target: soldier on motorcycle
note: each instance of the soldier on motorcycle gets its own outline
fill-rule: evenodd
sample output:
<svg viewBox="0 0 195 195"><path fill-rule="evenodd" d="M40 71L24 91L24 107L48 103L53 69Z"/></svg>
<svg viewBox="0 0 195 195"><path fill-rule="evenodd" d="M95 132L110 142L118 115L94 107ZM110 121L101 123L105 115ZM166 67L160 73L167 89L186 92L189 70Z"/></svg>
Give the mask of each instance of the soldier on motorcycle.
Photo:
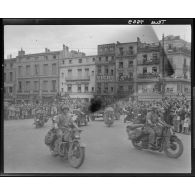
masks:
<svg viewBox="0 0 195 195"><path fill-rule="evenodd" d="M55 119L59 129L58 129L57 133L58 141L57 139L55 146L54 151L57 155L58 151L58 147L60 142L62 138L63 133L66 139L67 138L69 134L68 129L71 125L72 126L77 129L78 129L78 127L74 122L69 112L69 107L68 107L65 105L64 104L61 108L61 114L60 114L55 118L57 119Z"/></svg>
<svg viewBox="0 0 195 195"><path fill-rule="evenodd" d="M149 132L149 148L153 148L155 144L155 137L156 133L158 130L157 124L159 120L158 112L157 108L158 109L157 107L153 106L149 111L146 116L146 125L145 129L147 132L148 134Z"/></svg>

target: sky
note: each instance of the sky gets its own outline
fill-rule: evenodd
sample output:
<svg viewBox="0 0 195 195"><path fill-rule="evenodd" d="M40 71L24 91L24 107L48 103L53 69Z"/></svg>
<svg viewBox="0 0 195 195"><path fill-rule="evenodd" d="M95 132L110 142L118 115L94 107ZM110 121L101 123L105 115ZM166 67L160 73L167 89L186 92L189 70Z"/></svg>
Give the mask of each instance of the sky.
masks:
<svg viewBox="0 0 195 195"><path fill-rule="evenodd" d="M8 25L4 27L4 56L6 59L8 55L12 54L12 57L17 57L18 52L21 48L28 54L44 52L46 47L52 51L57 51L62 50L62 45L64 44L70 48L70 50L78 50L84 52L88 55L97 55L97 45L104 44L120 42L136 42L138 36L141 40L141 42L158 42L162 37L163 32L165 36L170 35L180 36L183 39L191 43L191 29L190 25L41 25Z"/></svg>

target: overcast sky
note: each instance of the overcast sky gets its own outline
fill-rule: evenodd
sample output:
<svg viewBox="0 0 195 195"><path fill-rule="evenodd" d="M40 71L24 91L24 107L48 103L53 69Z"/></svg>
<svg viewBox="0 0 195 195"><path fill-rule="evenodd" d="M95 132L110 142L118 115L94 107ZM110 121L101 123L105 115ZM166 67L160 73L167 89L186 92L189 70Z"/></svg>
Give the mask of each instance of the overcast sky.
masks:
<svg viewBox="0 0 195 195"><path fill-rule="evenodd" d="M142 42L158 42L158 40L162 38L162 34L169 35L179 35L183 39L191 43L191 27L188 25L158 25L148 26L116 25L51 25L16 25L18 26L13 25L9 26L10 25L4 27L4 53L5 59L10 53L14 58L22 47L26 54L44 52L46 47L52 51L62 50L62 45L64 44L68 46L72 50L79 50L86 53L88 55L93 55L97 54L97 45L99 44L116 43L116 41L123 42L132 42L136 41L139 36Z"/></svg>

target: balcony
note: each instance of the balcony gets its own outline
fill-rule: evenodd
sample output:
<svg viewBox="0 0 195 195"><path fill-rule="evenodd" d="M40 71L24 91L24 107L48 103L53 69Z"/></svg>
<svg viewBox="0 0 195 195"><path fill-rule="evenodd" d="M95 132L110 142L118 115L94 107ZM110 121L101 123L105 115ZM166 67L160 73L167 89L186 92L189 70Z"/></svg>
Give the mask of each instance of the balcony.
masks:
<svg viewBox="0 0 195 195"><path fill-rule="evenodd" d="M103 65L107 64L105 65L114 64L115 64L115 60L110 60L108 61L96 61L96 64L99 65L103 64Z"/></svg>
<svg viewBox="0 0 195 195"><path fill-rule="evenodd" d="M90 80L90 76L85 76L77 77L79 76L75 77L68 77L67 76L66 81L89 81Z"/></svg>
<svg viewBox="0 0 195 195"><path fill-rule="evenodd" d="M128 57L135 58L136 56L137 55L133 52L129 51L123 51L125 52L120 52L115 55L118 57Z"/></svg>
<svg viewBox="0 0 195 195"><path fill-rule="evenodd" d="M133 82L134 81L133 77L127 76L129 75L125 75L123 76L119 76L118 79L119 82L125 82L125 81L129 82Z"/></svg>
<svg viewBox="0 0 195 195"><path fill-rule="evenodd" d="M161 51L161 47L158 45L143 45L145 46L138 47L138 53L145 52L151 52L155 51L156 52L160 52Z"/></svg>
<svg viewBox="0 0 195 195"><path fill-rule="evenodd" d="M183 53L186 54L191 55L191 50L187 49L189 48L183 47L178 48L174 47L175 48L168 48L165 52L168 54L177 53L181 54L179 53Z"/></svg>
<svg viewBox="0 0 195 195"><path fill-rule="evenodd" d="M160 59L154 59L150 60L142 60L138 61L138 65L150 65L159 64L160 63Z"/></svg>

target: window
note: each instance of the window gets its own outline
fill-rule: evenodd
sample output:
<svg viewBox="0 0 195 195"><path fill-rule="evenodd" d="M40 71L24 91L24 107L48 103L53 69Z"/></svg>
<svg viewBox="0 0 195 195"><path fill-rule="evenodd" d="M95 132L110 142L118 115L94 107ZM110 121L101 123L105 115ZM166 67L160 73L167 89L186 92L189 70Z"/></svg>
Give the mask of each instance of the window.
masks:
<svg viewBox="0 0 195 195"><path fill-rule="evenodd" d="M143 56L143 63L147 61L147 55L145 53Z"/></svg>
<svg viewBox="0 0 195 195"><path fill-rule="evenodd" d="M26 91L30 91L30 81L26 81Z"/></svg>
<svg viewBox="0 0 195 195"><path fill-rule="evenodd" d="M85 85L85 92L88 92L88 85Z"/></svg>
<svg viewBox="0 0 195 195"><path fill-rule="evenodd" d="M108 83L104 83L104 93L108 93Z"/></svg>
<svg viewBox="0 0 195 195"><path fill-rule="evenodd" d="M133 54L133 47L131 45L129 48L129 52L132 56Z"/></svg>
<svg viewBox="0 0 195 195"><path fill-rule="evenodd" d="M119 69L123 69L123 62L119 62Z"/></svg>
<svg viewBox="0 0 195 195"><path fill-rule="evenodd" d="M35 73L34 71L35 75L38 75L39 71L38 72L39 65L37 64L35 64Z"/></svg>
<svg viewBox="0 0 195 195"><path fill-rule="evenodd" d="M56 55L55 56L54 54L53 59L56 59Z"/></svg>
<svg viewBox="0 0 195 195"><path fill-rule="evenodd" d="M186 66L186 58L184 58L184 66Z"/></svg>
<svg viewBox="0 0 195 195"><path fill-rule="evenodd" d="M79 63L82 63L82 59L79 59Z"/></svg>
<svg viewBox="0 0 195 195"><path fill-rule="evenodd" d="M168 49L172 50L170 49L172 49L172 44L168 44Z"/></svg>
<svg viewBox="0 0 195 195"><path fill-rule="evenodd" d="M108 62L108 56L105 57L106 62Z"/></svg>
<svg viewBox="0 0 195 195"><path fill-rule="evenodd" d="M94 92L94 87L92 87L92 92Z"/></svg>
<svg viewBox="0 0 195 195"><path fill-rule="evenodd" d="M133 88L130 84L130 86L128 86L128 90L131 94L133 92Z"/></svg>
<svg viewBox="0 0 195 195"><path fill-rule="evenodd" d="M56 91L56 80L52 80L52 91Z"/></svg>
<svg viewBox="0 0 195 195"><path fill-rule="evenodd" d="M72 92L72 85L70 83L68 86L68 92Z"/></svg>
<svg viewBox="0 0 195 195"><path fill-rule="evenodd" d="M101 67L99 65L98 70L98 75L101 74Z"/></svg>
<svg viewBox="0 0 195 195"><path fill-rule="evenodd" d="M9 93L12 93L13 92L13 88L11 87L9 87Z"/></svg>
<svg viewBox="0 0 195 195"><path fill-rule="evenodd" d="M113 86L112 88L111 86L111 92L115 91L114 90Z"/></svg>
<svg viewBox="0 0 195 195"><path fill-rule="evenodd" d="M61 75L63 79L64 76L64 73L62 71Z"/></svg>
<svg viewBox="0 0 195 195"><path fill-rule="evenodd" d="M13 64L11 62L10 67L10 69L13 69Z"/></svg>
<svg viewBox="0 0 195 195"><path fill-rule="evenodd" d="M129 72L129 78L133 78L133 72Z"/></svg>
<svg viewBox="0 0 195 195"><path fill-rule="evenodd" d="M68 78L71 78L72 76L72 69L69 69L68 72Z"/></svg>
<svg viewBox="0 0 195 195"><path fill-rule="evenodd" d="M19 66L18 69L18 75L21 76L22 76L22 66Z"/></svg>
<svg viewBox="0 0 195 195"><path fill-rule="evenodd" d="M95 62L95 58L93 58L92 61Z"/></svg>
<svg viewBox="0 0 195 195"><path fill-rule="evenodd" d="M29 76L30 74L30 65L26 65L26 75Z"/></svg>
<svg viewBox="0 0 195 195"><path fill-rule="evenodd" d="M61 88L61 92L63 92L63 88Z"/></svg>
<svg viewBox="0 0 195 195"><path fill-rule="evenodd" d="M101 93L101 83L97 83L97 92L100 93Z"/></svg>
<svg viewBox="0 0 195 195"><path fill-rule="evenodd" d="M94 71L92 71L92 76L94 76Z"/></svg>
<svg viewBox="0 0 195 195"><path fill-rule="evenodd" d="M48 56L44 56L44 59L47 60L48 60Z"/></svg>
<svg viewBox="0 0 195 195"><path fill-rule="evenodd" d="M20 81L18 82L19 88L19 92L23 91L22 90L22 82Z"/></svg>
<svg viewBox="0 0 195 195"><path fill-rule="evenodd" d="M34 81L34 91L38 91L38 81Z"/></svg>
<svg viewBox="0 0 195 195"><path fill-rule="evenodd" d="M43 81L43 91L48 91L48 81L44 80L46 81Z"/></svg>
<svg viewBox="0 0 195 195"><path fill-rule="evenodd" d="M147 68L145 66L143 69L143 74L146 74L147 72Z"/></svg>
<svg viewBox="0 0 195 195"><path fill-rule="evenodd" d="M73 63L72 62L72 60L69 60L69 64Z"/></svg>
<svg viewBox="0 0 195 195"><path fill-rule="evenodd" d="M78 85L77 91L80 93L81 93L81 85Z"/></svg>
<svg viewBox="0 0 195 195"><path fill-rule="evenodd" d="M129 68L133 66L133 61L129 61L128 66Z"/></svg>
<svg viewBox="0 0 195 195"><path fill-rule="evenodd" d="M87 76L88 78L89 74L89 68L85 68L85 76Z"/></svg>
<svg viewBox="0 0 195 195"><path fill-rule="evenodd" d="M4 73L4 82L6 82L6 73Z"/></svg>
<svg viewBox="0 0 195 195"><path fill-rule="evenodd" d="M172 93L173 93L173 88L167 88L167 92Z"/></svg>
<svg viewBox="0 0 195 195"><path fill-rule="evenodd" d="M82 69L77 69L78 73L78 77L82 77Z"/></svg>
<svg viewBox="0 0 195 195"><path fill-rule="evenodd" d="M114 70L111 69L111 76L115 75L114 74Z"/></svg>
<svg viewBox="0 0 195 195"><path fill-rule="evenodd" d="M48 75L48 64L44 64L43 69L43 73L44 75Z"/></svg>
<svg viewBox="0 0 195 195"><path fill-rule="evenodd" d="M108 75L108 67L105 67L105 75Z"/></svg>
<svg viewBox="0 0 195 195"><path fill-rule="evenodd" d="M14 81L13 80L13 72L10 72L10 82Z"/></svg>
<svg viewBox="0 0 195 195"><path fill-rule="evenodd" d="M64 64L64 60L62 60L62 64Z"/></svg>
<svg viewBox="0 0 195 195"><path fill-rule="evenodd" d="M57 66L55 62L53 65L52 63L52 74L55 75L57 74Z"/></svg>
<svg viewBox="0 0 195 195"><path fill-rule="evenodd" d="M152 67L152 73L157 73L157 67Z"/></svg>
<svg viewBox="0 0 195 195"><path fill-rule="evenodd" d="M153 52L152 55L153 60L157 60L158 58L158 56L156 52Z"/></svg>
<svg viewBox="0 0 195 195"><path fill-rule="evenodd" d="M114 56L112 56L111 59L114 60Z"/></svg>
<svg viewBox="0 0 195 195"><path fill-rule="evenodd" d="M119 48L119 51L120 55L123 55L123 48Z"/></svg>
<svg viewBox="0 0 195 195"><path fill-rule="evenodd" d="M99 61L101 61L101 57L99 57Z"/></svg>
<svg viewBox="0 0 195 195"><path fill-rule="evenodd" d="M119 86L119 91L123 91L124 87L123 86Z"/></svg>

